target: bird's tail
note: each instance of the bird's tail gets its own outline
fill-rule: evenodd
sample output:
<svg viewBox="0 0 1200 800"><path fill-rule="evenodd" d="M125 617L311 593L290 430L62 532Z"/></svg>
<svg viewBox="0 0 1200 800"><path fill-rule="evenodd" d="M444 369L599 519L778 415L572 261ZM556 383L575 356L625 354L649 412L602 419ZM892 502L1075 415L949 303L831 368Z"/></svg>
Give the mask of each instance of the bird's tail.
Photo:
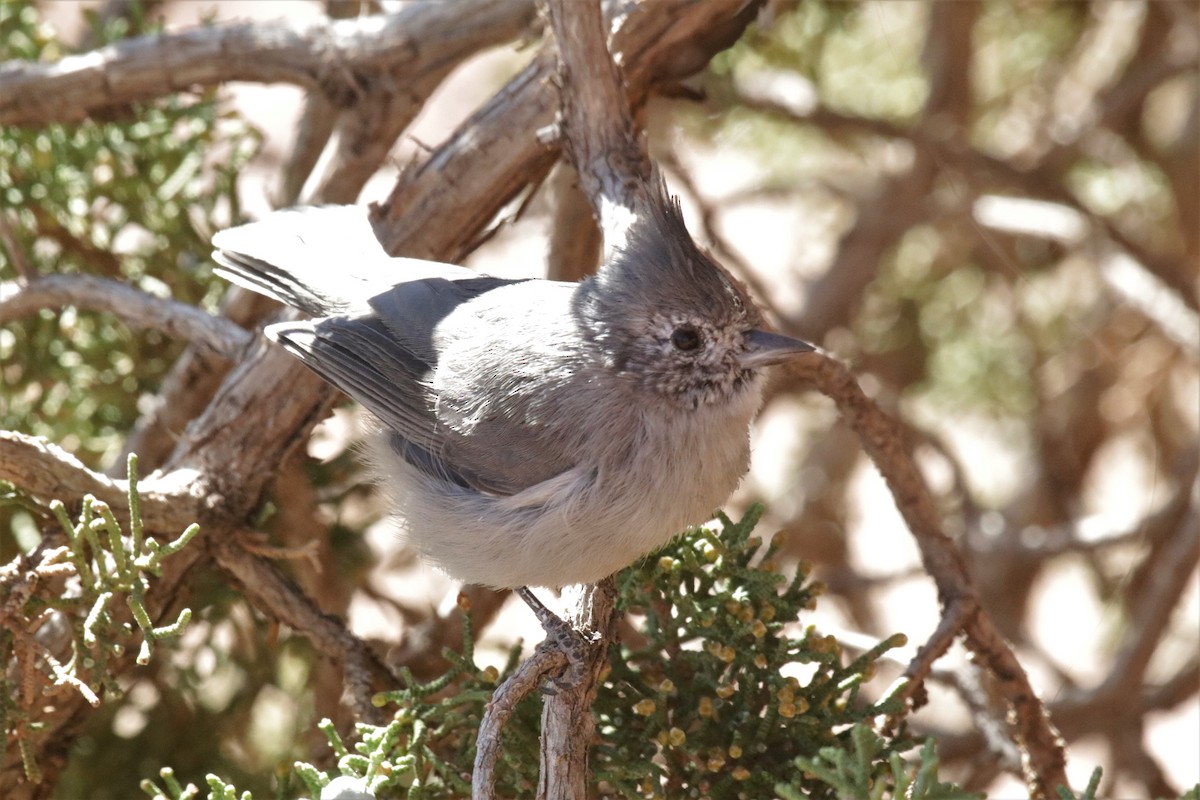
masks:
<svg viewBox="0 0 1200 800"><path fill-rule="evenodd" d="M218 232L213 238L214 260L218 265L217 273L234 283L318 317L354 313L364 308L368 299L393 284L412 276L400 269L408 259L390 259L375 237L365 206L325 206L290 209L273 213L258 221Z"/></svg>

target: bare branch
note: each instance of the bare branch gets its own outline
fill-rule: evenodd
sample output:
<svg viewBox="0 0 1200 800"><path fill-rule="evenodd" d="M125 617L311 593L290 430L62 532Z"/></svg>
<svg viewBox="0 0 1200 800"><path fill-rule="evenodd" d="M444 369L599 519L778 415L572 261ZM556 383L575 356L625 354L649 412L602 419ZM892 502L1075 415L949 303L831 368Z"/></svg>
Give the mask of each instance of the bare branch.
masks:
<svg viewBox="0 0 1200 800"><path fill-rule="evenodd" d="M556 61L551 48L545 46L533 62L456 130L454 134L422 163L404 172L386 202L374 206L373 220L384 250L397 255L455 261L463 256L461 231L479 231L486 227L505 205L530 185L538 185L557 159L560 140L537 137L537 131L553 131L560 98L555 87ZM750 20L756 4L738 0L656 0L632 6L613 36L613 51L619 54L626 83L625 90L634 107L639 107L652 85L696 70L725 45L732 29L741 30Z"/></svg>
<svg viewBox="0 0 1200 800"><path fill-rule="evenodd" d="M597 584L571 587L562 594L572 611L570 622L578 630L596 632L595 640L589 641L584 659L584 679L577 685L565 688L547 698L543 705L538 799L543 800L572 800L588 796L588 755L595 732L595 721L591 708L596 696L601 673L607 662L607 651L615 630L617 593L614 579L610 577Z"/></svg>
<svg viewBox="0 0 1200 800"><path fill-rule="evenodd" d="M908 454L900 427L865 395L846 366L820 352L796 358L789 367L793 373L815 384L821 392L832 398L884 478L900 512L916 540L926 572L935 579L944 615L952 614L961 618L965 643L996 681L1012 712L1012 735L1020 747L1031 795L1041 798L1053 797L1057 786L1068 786L1065 770L1065 754L1061 739L1017 658L982 608L971 614L969 610L980 605L962 555L942 529L939 512L924 478ZM932 650L944 644L947 633L940 626Z"/></svg>
<svg viewBox="0 0 1200 800"><path fill-rule="evenodd" d="M477 750L473 769L472 800L490 800L494 799L495 767L501 755L501 738L503 730L519 703L539 688L547 676L562 670L567 664L566 656L556 647L547 645L538 647L533 655L523 661L517 668L493 694L489 700L482 719L477 737Z"/></svg>
<svg viewBox="0 0 1200 800"><path fill-rule="evenodd" d="M188 425L211 400L225 377L229 366L226 361L210 356L200 349L189 347L174 364L163 381L158 395L154 397L149 409L139 418L125 444L122 455L113 466L121 470L128 453L137 453L140 463L150 470L160 467L176 446ZM250 328L266 315L278 310L278 303L250 291L235 291L227 294L220 308L221 316L242 327Z"/></svg>
<svg viewBox="0 0 1200 800"><path fill-rule="evenodd" d="M1200 559L1200 511L1193 507L1165 546L1157 554L1156 563L1150 565L1155 578L1145 587L1144 595L1140 598L1104 688L1113 694L1114 698L1124 696L1141 685L1150 660L1161 641L1163 632L1170 620L1178 600L1190 587L1189 581Z"/></svg>
<svg viewBox="0 0 1200 800"><path fill-rule="evenodd" d="M561 162L551 175L550 185L554 208L554 218L551 228L547 260L547 277L553 280L577 281L594 272L598 264L602 245L601 237L589 199L582 191L574 168Z"/></svg>
<svg viewBox="0 0 1200 800"><path fill-rule="evenodd" d="M216 562L241 584L243 591L254 601L254 605L305 636L320 654L342 667L346 687L355 712L361 720L378 722L381 711L371 703L371 696L382 688L395 685L397 679L373 651L338 619L322 612L295 583L269 562L246 549L235 535L221 537L213 541L212 551Z"/></svg>
<svg viewBox="0 0 1200 800"><path fill-rule="evenodd" d="M43 309L70 306L114 313L131 327L156 329L170 336L188 341L205 351L232 361L238 360L254 339L250 333L226 319L208 314L189 304L153 296L122 283L88 275L48 275L22 285L11 282L0 284L0 324L31 315Z"/></svg>
<svg viewBox="0 0 1200 800"><path fill-rule="evenodd" d="M59 447L41 438L12 431L0 430L0 479L18 485L23 492L44 503L57 499L72 507L87 493L109 505L119 518L128 518L128 483L91 471L72 455ZM160 477L139 482L142 515L146 529L179 532L196 519L196 507L176 491L177 480Z"/></svg>
<svg viewBox="0 0 1200 800"><path fill-rule="evenodd" d="M298 203L302 189L333 133L338 112L325 96L314 90L306 94L295 141L280 172L277 185L272 201L276 207L288 207Z"/></svg>
<svg viewBox="0 0 1200 800"><path fill-rule="evenodd" d="M605 257L623 247L629 226L636 216L636 203L645 193L650 176L649 162L639 141L620 73L609 52L605 26L598 3L553 1L547 6L559 53L559 76L562 86L560 123L563 141L578 174L580 186L594 205L603 235Z"/></svg>
<svg viewBox="0 0 1200 800"><path fill-rule="evenodd" d="M888 726L894 729L910 711L922 707L927 700L924 684L933 671L934 663L946 653L965 626L968 616L977 611L978 605L970 598L960 598L944 609L938 627L907 665L903 677L905 684L895 696L905 703L905 710L889 718Z"/></svg>
<svg viewBox="0 0 1200 800"><path fill-rule="evenodd" d="M408 80L457 60L463 53L510 38L532 20L533 6L531 0L464 0L453 3L416 3L392 15L333 21L327 19L299 22L282 19L266 22L220 24L131 39L85 54L69 56L53 64L7 61L0 66L0 125L30 125L81 120L99 109L152 100L171 93L232 81L284 82L323 92L335 106L349 106L362 91L361 81L375 74L405 74Z"/></svg>

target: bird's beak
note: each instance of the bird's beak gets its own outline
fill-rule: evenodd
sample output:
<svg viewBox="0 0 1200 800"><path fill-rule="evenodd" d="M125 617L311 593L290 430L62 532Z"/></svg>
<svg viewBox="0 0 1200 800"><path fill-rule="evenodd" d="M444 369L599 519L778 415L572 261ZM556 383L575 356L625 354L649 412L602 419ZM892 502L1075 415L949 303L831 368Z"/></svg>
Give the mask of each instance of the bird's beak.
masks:
<svg viewBox="0 0 1200 800"><path fill-rule="evenodd" d="M796 355L817 350L814 346L801 340L782 335L759 330L752 330L747 337L747 347L740 357L740 363L743 368L758 368L781 363Z"/></svg>

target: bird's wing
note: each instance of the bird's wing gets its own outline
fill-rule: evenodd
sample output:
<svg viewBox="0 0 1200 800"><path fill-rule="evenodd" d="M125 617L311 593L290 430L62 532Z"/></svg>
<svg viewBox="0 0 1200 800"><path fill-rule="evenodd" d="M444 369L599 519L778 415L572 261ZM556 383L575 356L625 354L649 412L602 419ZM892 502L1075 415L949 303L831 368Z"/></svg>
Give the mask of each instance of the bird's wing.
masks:
<svg viewBox="0 0 1200 800"><path fill-rule="evenodd" d="M437 346L434 341L438 325L462 304L474 299L493 289L522 282L517 280L502 279L469 272L467 277L452 279L436 277L399 283L371 297L367 302L372 316L378 320L404 348L424 361L430 366L436 366L438 359ZM483 331L475 331L482 336L487 334Z"/></svg>
<svg viewBox="0 0 1200 800"><path fill-rule="evenodd" d="M429 475L495 495L512 494L524 485L490 468L490 464L469 457L450 444L454 434L438 417L436 400L430 377L438 361L432 333L440 321L458 306L496 287L514 282L486 277L474 277L454 282L439 278L401 283L369 299L370 311L359 316L336 316L307 321L277 323L268 327L265 333L325 379L365 407L390 430L389 445L409 463Z"/></svg>
<svg viewBox="0 0 1200 800"><path fill-rule="evenodd" d="M267 327L264 333L327 381L343 391L370 411L387 427L408 439L426 446L433 445L436 424L430 392L425 381L430 366L397 343L377 318L332 317L317 320L278 323Z"/></svg>
<svg viewBox="0 0 1200 800"><path fill-rule="evenodd" d="M526 361L542 338L535 332L543 320L565 314L545 301L564 292L543 281L528 282L481 276L466 268L426 261L388 258L376 241L364 208L331 206L275 212L259 222L224 231L213 238L218 272L236 283L314 315L316 320L272 324L265 333L313 370L367 408L390 430L389 445L406 461L427 474L494 495L511 495L547 479L574 462L561 447L529 424L531 398L524 395L530 377L543 375L543 365ZM486 399L484 428L468 431L445 414L446 399L435 392L435 375L448 347L466 350L446 374L461 374L464 380L450 382L467 397ZM515 361L525 363L526 376L509 387L503 378ZM446 326L442 321L468 304L484 312L466 311ZM495 386L497 392L480 392L480 385Z"/></svg>

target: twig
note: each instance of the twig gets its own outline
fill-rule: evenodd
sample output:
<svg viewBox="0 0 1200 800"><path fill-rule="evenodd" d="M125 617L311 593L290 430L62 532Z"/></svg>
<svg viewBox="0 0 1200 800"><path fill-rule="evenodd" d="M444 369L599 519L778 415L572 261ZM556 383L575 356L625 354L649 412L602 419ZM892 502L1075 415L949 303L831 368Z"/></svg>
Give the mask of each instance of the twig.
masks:
<svg viewBox="0 0 1200 800"><path fill-rule="evenodd" d="M944 609L937 628L908 664L902 677L905 685L893 696L905 703L905 709L889 718L886 724L887 729L894 729L910 712L923 706L928 701L924 685L933 669L934 663L946 653L965 626L968 615L976 612L978 607L971 597L957 600Z"/></svg>
<svg viewBox="0 0 1200 800"><path fill-rule="evenodd" d="M242 585L244 593L253 599L255 606L305 636L319 653L343 667L346 687L356 714L364 721L379 721L381 711L370 703L373 695L378 689L395 685L399 681L364 642L349 631L341 621L320 611L296 584L269 562L243 547L237 536L225 536L210 540L215 562Z"/></svg>
<svg viewBox="0 0 1200 800"><path fill-rule="evenodd" d="M228 361L210 356L200 349L188 347L163 379L159 392L136 423L125 443L122 455L113 469L123 464L128 453L137 453L141 463L151 470L161 467L178 443L187 426L210 402L228 371ZM247 291L233 291L227 295L220 308L221 315L236 325L250 329L267 314L278 310L278 303L255 293Z"/></svg>
<svg viewBox="0 0 1200 800"><path fill-rule="evenodd" d="M70 306L113 313L132 327L151 328L195 344L203 350L232 361L238 360L254 339L250 333L226 319L210 315L189 304L153 296L122 283L89 275L47 275L22 285L12 282L0 284L0 325L35 313L43 309Z"/></svg>
<svg viewBox="0 0 1200 800"><path fill-rule="evenodd" d="M490 800L494 799L495 767L501 752L501 737L504 728L519 703L539 688L548 675L561 671L567 664L566 656L556 647L545 645L538 647L530 657L524 660L494 693L489 700L482 719L477 737L477 750L473 769L472 800Z"/></svg>
<svg viewBox="0 0 1200 800"><path fill-rule="evenodd" d="M961 553L941 528L940 515L924 478L908 454L900 427L863 393L849 369L835 359L816 353L795 359L790 368L797 375L812 382L835 403L884 478L902 516L916 540L926 572L935 580L944 615L961 616L963 640L982 666L993 676L1012 713L1011 734L1020 748L1030 794L1040 798L1054 797L1057 786L1068 786L1065 769L1065 755L1062 742L1020 664L983 609L978 607L978 599ZM947 632L940 626L935 645L944 642Z"/></svg>
<svg viewBox="0 0 1200 800"><path fill-rule="evenodd" d="M1123 642L1114 660L1112 668L1100 691L1110 691L1114 698L1123 697L1140 686L1150 660L1161 641L1163 633L1175 609L1177 600L1190 588L1189 580L1200 558L1200 512L1193 508L1176 529L1172 538L1158 552L1151 567L1154 577L1144 588L1144 594L1139 598Z"/></svg>
<svg viewBox="0 0 1200 800"><path fill-rule="evenodd" d="M6 210L0 213L0 242L4 247L8 255L9 260L20 279L24 282L33 282L37 277L37 272L28 260L23 249L18 243L9 218L11 212ZM0 285L0 299L4 296L3 285Z"/></svg>

